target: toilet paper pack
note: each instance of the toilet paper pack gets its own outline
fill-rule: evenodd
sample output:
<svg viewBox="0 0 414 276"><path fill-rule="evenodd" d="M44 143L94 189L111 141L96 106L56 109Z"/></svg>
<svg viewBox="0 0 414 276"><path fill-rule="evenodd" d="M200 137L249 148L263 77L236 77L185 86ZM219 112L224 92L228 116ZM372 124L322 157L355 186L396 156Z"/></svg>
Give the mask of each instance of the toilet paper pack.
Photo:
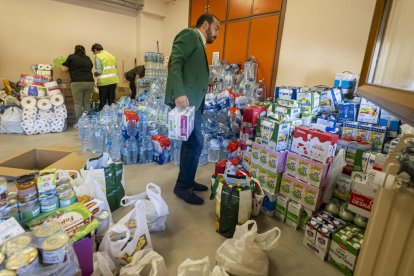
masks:
<svg viewBox="0 0 414 276"><path fill-rule="evenodd" d="M192 132L194 128L195 106L183 108L176 107L168 113L168 138L176 140L187 141Z"/></svg>

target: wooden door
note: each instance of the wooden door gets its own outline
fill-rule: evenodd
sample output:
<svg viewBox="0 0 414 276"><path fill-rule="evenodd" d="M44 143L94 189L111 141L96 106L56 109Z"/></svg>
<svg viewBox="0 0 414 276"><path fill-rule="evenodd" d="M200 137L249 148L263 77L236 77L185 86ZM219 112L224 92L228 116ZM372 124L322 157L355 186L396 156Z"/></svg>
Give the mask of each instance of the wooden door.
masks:
<svg viewBox="0 0 414 276"><path fill-rule="evenodd" d="M252 1L250 0L229 0L228 14L227 19L234 19L247 17L251 15Z"/></svg>
<svg viewBox="0 0 414 276"><path fill-rule="evenodd" d="M282 0L254 0L253 7L253 15L255 15L267 13L276 12L281 10Z"/></svg>
<svg viewBox="0 0 414 276"><path fill-rule="evenodd" d="M226 0L209 0L208 7L208 12L216 16L220 21L224 21L226 20L227 2Z"/></svg>
<svg viewBox="0 0 414 276"><path fill-rule="evenodd" d="M195 26L198 18L203 14L207 12L207 7L208 3L207 0L191 0L190 5L190 21L189 25L191 26Z"/></svg>
<svg viewBox="0 0 414 276"><path fill-rule="evenodd" d="M243 64L246 59L247 46L249 29L249 19L233 22L228 22L226 28L225 40L224 59L229 63L236 63Z"/></svg>
<svg viewBox="0 0 414 276"><path fill-rule="evenodd" d="M223 59L224 48L223 50L224 43L225 31L226 28L225 23L221 23L220 28L219 35L217 39L211 44L207 44L206 47L206 53L209 65L210 64L212 64L212 53L215 52L219 52L219 56L220 60Z"/></svg>
<svg viewBox="0 0 414 276"><path fill-rule="evenodd" d="M276 15L262 17L251 19L250 33L248 45L248 53L247 57L254 56L258 63L258 80L262 79L264 78L267 90L267 95L269 95L272 88L273 68L276 45L277 36L278 32L279 16Z"/></svg>

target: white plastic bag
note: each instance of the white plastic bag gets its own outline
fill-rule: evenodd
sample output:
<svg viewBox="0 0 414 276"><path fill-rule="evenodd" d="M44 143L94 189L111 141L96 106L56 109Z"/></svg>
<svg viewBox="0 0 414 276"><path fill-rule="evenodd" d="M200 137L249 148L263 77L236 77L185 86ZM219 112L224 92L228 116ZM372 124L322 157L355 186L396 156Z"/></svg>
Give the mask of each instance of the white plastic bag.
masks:
<svg viewBox="0 0 414 276"><path fill-rule="evenodd" d="M204 259L198 260L194 260L187 258L183 263L179 265L178 270L178 276L208 276L210 275L209 268L209 258L207 257L202 258Z"/></svg>
<svg viewBox="0 0 414 276"><path fill-rule="evenodd" d="M99 251L106 251L113 260L118 264L126 265L129 262L136 251L148 248L152 248L152 245L148 229L147 224L142 222L146 220L145 207L142 201L138 200L135 204L134 210L132 210L122 218L114 225L109 228L104 237L99 247Z"/></svg>
<svg viewBox="0 0 414 276"><path fill-rule="evenodd" d="M266 251L273 249L276 245L281 233L280 229L276 227L262 234L257 234L257 225L255 221L251 220L240 226L236 226L236 229L233 238L225 241L218 249L216 255L217 264L227 272L233 275L267 276L269 263L268 257ZM249 230L250 225L251 229Z"/></svg>
<svg viewBox="0 0 414 276"><path fill-rule="evenodd" d="M113 276L117 274L117 268L115 264L108 254L107 252L103 252L99 251L93 253L93 263L94 271L92 275L93 276Z"/></svg>
<svg viewBox="0 0 414 276"><path fill-rule="evenodd" d="M168 275L165 263L163 257L156 252L150 249L146 249L137 252L134 254L131 262L125 266L121 268L120 272L120 276L136 276L134 275L143 276L166 276Z"/></svg>
<svg viewBox="0 0 414 276"><path fill-rule="evenodd" d="M341 174L343 169L346 165L345 156L345 150L341 148L335 157L331 165L327 174L327 182L326 187L323 193L321 200L322 203L328 203L334 191L335 186L338 178Z"/></svg>
<svg viewBox="0 0 414 276"><path fill-rule="evenodd" d="M22 119L22 111L20 108L16 107L11 107L7 109L6 109L1 117L0 132L1 133L6 133L10 134L14 133L19 134L23 133L23 129L21 125Z"/></svg>
<svg viewBox="0 0 414 276"><path fill-rule="evenodd" d="M74 171L67 171L69 172L73 172L76 176L73 182L73 188L75 192L76 196L80 196L85 195L101 200L103 203L103 210L108 211L109 213L109 219L103 221L98 229L96 235L101 238L105 233L112 223L112 216L110 208L108 202L107 198L99 182L96 178L97 178L93 168L90 168L90 170L84 172L86 173L83 182L80 180L81 178L78 172Z"/></svg>
<svg viewBox="0 0 414 276"><path fill-rule="evenodd" d="M211 276L229 276L229 274L221 267L217 265L213 268L213 269L210 275Z"/></svg>
<svg viewBox="0 0 414 276"><path fill-rule="evenodd" d="M148 183L146 187L146 191L142 193L132 196L124 196L121 201L121 206L125 207L134 204L138 200L142 200L145 207L146 213L146 219L148 226L149 231L152 232L161 231L165 230L165 222L169 213L168 206L164 200L161 195L161 191L160 187L153 183Z"/></svg>

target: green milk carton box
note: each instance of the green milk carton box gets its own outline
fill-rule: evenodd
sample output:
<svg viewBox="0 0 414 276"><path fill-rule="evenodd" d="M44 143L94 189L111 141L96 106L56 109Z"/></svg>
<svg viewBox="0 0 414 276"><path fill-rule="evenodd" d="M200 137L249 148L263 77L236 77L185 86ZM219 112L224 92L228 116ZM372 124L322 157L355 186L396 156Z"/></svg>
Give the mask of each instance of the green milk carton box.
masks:
<svg viewBox="0 0 414 276"><path fill-rule="evenodd" d="M287 209L290 199L283 195L279 194L277 195L276 204L276 209L275 214L276 218L277 218L282 221L285 221L287 213Z"/></svg>
<svg viewBox="0 0 414 276"><path fill-rule="evenodd" d="M286 219L286 224L287 224L295 229L297 229L299 226L301 222L301 220L303 209L302 205L293 201L291 201L288 203Z"/></svg>
<svg viewBox="0 0 414 276"><path fill-rule="evenodd" d="M282 177L282 173L274 173L268 172L267 175L266 183L264 187L266 189L273 194L279 193L280 189L281 181Z"/></svg>
<svg viewBox="0 0 414 276"><path fill-rule="evenodd" d="M303 91L305 92L298 92L297 97L297 99L300 105L301 111L303 113L315 113L319 108L320 101L320 97L319 93L315 92L307 92Z"/></svg>

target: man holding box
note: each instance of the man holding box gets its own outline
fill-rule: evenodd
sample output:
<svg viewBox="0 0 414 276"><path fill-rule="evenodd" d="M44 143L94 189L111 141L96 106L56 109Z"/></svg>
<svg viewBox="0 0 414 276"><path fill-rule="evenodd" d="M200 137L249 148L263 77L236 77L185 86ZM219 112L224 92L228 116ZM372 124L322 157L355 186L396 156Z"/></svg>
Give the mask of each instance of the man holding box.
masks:
<svg viewBox="0 0 414 276"><path fill-rule="evenodd" d="M178 33L174 40L169 61L165 103L173 108L174 106L182 107L195 106L194 129L187 141L183 142L181 148L180 169L174 190L175 195L190 204L201 205L204 203L203 199L194 194L194 191L208 191L207 187L195 182L195 177L199 160L204 142L204 138L201 131L202 112L204 108L204 100L209 80L209 70L207 58L205 51L205 45L213 42L217 37L219 33L220 25L218 18L210 14L202 14L196 24L196 29L189 28L185 29Z"/></svg>

